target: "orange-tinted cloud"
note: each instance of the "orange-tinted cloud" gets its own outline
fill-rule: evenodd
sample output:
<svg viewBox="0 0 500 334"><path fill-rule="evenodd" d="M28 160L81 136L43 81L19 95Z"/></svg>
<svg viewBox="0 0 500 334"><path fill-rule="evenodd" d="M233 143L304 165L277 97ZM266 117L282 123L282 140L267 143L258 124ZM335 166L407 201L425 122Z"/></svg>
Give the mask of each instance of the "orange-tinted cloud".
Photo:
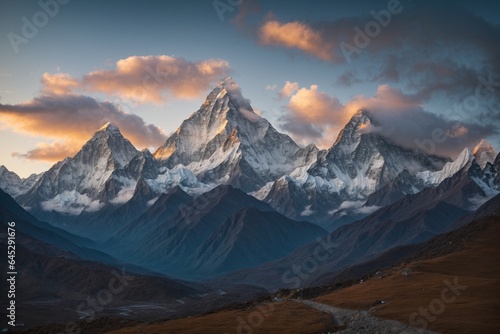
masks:
<svg viewBox="0 0 500 334"><path fill-rule="evenodd" d="M448 130L447 129L446 135L451 138L457 138L462 137L468 134L469 131L468 128L463 125L457 124L457 125Z"/></svg>
<svg viewBox="0 0 500 334"><path fill-rule="evenodd" d="M69 140L70 141L62 141L51 143L39 143L36 148L24 153L15 152L11 155L15 157L24 158L30 160L36 160L49 162L53 163L61 160L67 157L75 155L80 147L81 147L81 143Z"/></svg>
<svg viewBox="0 0 500 334"><path fill-rule="evenodd" d="M259 31L259 37L260 43L264 45L279 46L293 49L297 49L323 60L333 60L333 52L332 54L333 45L323 38L322 34L314 29L306 23L295 21L286 23L282 23L276 20L269 20L263 24Z"/></svg>
<svg viewBox="0 0 500 334"><path fill-rule="evenodd" d="M262 45L277 46L293 49L322 60L331 61L337 64L352 63L353 67L338 67L342 71L335 83L350 87L361 83L372 82L379 84L391 83L408 88L428 101L440 100L444 97L452 99L449 104L460 103L470 95L474 94L478 83L492 74L497 79L500 72L500 30L499 25L489 21L474 11L461 6L427 1L419 2L418 6L400 6L403 10L397 9L400 13L392 15L388 12L389 8L382 4L378 8L365 4L358 5L367 9L359 11L360 15L338 17L331 20L280 21L272 16L254 30ZM467 119L474 122L479 120L482 124L499 123L498 108L500 95L495 93L481 108ZM377 33L369 30L378 25ZM381 20L381 13L385 13L387 19ZM448 116L453 117L454 107ZM440 113L448 112L443 109Z"/></svg>
<svg viewBox="0 0 500 334"><path fill-rule="evenodd" d="M68 74L64 73L52 74L44 73L41 80L42 86L42 93L49 95L55 94L56 95L62 95L71 93L73 90L79 86L79 81Z"/></svg>
<svg viewBox="0 0 500 334"><path fill-rule="evenodd" d="M126 137L135 145L140 148L149 147L156 147L163 143L166 137L162 129L150 124L146 124L142 118L136 115L125 113L117 105L107 102L101 102L87 96L72 94L67 95L42 95L24 103L12 105L6 104L0 104L0 122L6 127L20 133L48 138L57 142L53 144L43 144L28 153L18 153L18 156L23 156L27 158L44 160L57 159L77 151L93 134L100 126L109 121L115 123Z"/></svg>
<svg viewBox="0 0 500 334"><path fill-rule="evenodd" d="M158 56L133 56L119 60L114 70L98 70L85 75L81 80L82 87L87 90L125 97L141 102L161 103L170 97L181 98L193 98L201 96L217 82L229 73L230 67L227 61L219 59L212 59L196 62L191 62L184 59L163 55Z"/></svg>
<svg viewBox="0 0 500 334"><path fill-rule="evenodd" d="M294 95L292 95L286 108L288 112L282 119L282 128L291 133L294 139L304 145L313 142L318 145L324 147L331 146L336 135L341 128L345 123L345 118L343 107L339 100L319 90L317 85L311 85L310 88L304 88L298 89Z"/></svg>
<svg viewBox="0 0 500 334"><path fill-rule="evenodd" d="M299 86L297 82L294 82L286 81L285 85L283 87L278 94L279 97L282 98L290 97L291 95L299 89Z"/></svg>
<svg viewBox="0 0 500 334"><path fill-rule="evenodd" d="M360 95L354 97L345 105L346 113L352 115L360 109L377 110L389 110L392 112L400 112L404 110L415 108L422 108L422 101L412 95L408 95L403 93L398 89L385 84L378 86L376 94L372 97L367 97Z"/></svg>

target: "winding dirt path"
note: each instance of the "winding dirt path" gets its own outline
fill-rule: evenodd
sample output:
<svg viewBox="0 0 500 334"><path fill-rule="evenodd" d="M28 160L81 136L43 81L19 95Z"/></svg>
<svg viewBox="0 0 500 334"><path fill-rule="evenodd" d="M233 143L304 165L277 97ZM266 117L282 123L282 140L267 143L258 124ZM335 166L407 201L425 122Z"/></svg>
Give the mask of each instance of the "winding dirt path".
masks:
<svg viewBox="0 0 500 334"><path fill-rule="evenodd" d="M333 321L339 326L346 326L346 328L334 333L343 334L352 334L356 333L363 334L373 334L377 333L382 334L437 334L437 333L421 329L418 329L394 320L386 320L370 315L367 311L351 310L339 308L309 300L289 299L289 300L306 305L317 310L329 314L333 317Z"/></svg>

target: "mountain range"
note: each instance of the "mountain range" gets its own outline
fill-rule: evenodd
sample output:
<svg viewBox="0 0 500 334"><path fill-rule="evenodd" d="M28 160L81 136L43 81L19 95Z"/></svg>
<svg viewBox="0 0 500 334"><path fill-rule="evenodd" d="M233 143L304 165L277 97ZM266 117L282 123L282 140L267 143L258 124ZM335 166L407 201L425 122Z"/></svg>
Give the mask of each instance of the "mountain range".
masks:
<svg viewBox="0 0 500 334"><path fill-rule="evenodd" d="M152 154L147 150L139 151L125 138L113 123L104 124L75 156L64 159L40 175L33 175L24 180L2 166L0 187L14 197L21 205L41 218L57 223L72 221L77 225L89 220L98 221L103 215L94 214L105 210L109 214L143 192L146 204L178 185L187 193L196 196L222 184L228 184L270 204L274 209L292 219L312 221L333 230L332 220L346 221L341 217L366 215L387 202L376 203L372 195L371 206L364 205L371 195L395 182L400 182L398 189L406 189L401 194L415 193L426 187L435 185L458 171L456 160L450 167L450 158L434 156L399 146L388 139L379 131L372 130L379 128L376 116L365 110L359 110L346 125L331 148L319 151L313 144L301 149L289 136L280 133L266 120L255 113L248 100L243 97L237 84L230 78L226 78L208 95L204 104L194 113ZM473 151L482 169L491 167L495 159L495 149L483 140Z"/></svg>
<svg viewBox="0 0 500 334"><path fill-rule="evenodd" d="M201 107L195 112L152 154L148 149L138 151L113 123L103 124L75 155L58 162L45 172L23 179L0 165L0 218L3 223L12 220L20 222L24 252L37 260L40 266L50 259L55 263L50 270L68 265L79 273L92 273L94 263L98 268L97 277L102 277L102 271L114 268L126 268L159 289L168 285L175 286L175 294L163 295L169 302L195 300L201 294L211 294L210 308L278 288L298 288L326 283L351 270L371 269L382 254L393 254L394 250L425 242L436 236L464 226L476 219L496 213L500 205L500 157L489 143L483 140L473 149L465 148L455 159L434 155L399 145L384 135L376 113L362 109L353 114L330 148L321 150L313 145L299 147L288 135L278 132L270 123L255 112L234 80L226 78L215 87ZM60 282L62 291L46 289L38 297L45 298L51 294L65 296L71 281ZM40 277L41 268L30 268L25 277ZM180 302L174 308L188 312L189 307ZM238 290L239 297L225 294L230 289ZM398 256L387 256L394 263L402 259ZM67 274L75 280L83 276ZM126 297L131 303L141 300Z"/></svg>

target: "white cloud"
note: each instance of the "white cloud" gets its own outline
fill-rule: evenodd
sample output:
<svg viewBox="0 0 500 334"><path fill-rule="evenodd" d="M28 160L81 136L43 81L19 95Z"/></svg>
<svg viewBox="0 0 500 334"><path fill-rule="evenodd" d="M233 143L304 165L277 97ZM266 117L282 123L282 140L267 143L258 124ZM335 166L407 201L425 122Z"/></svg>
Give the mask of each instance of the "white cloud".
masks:
<svg viewBox="0 0 500 334"><path fill-rule="evenodd" d="M361 207L356 209L355 212L360 214L364 214L368 215L376 211L381 207L378 206L368 206L364 207Z"/></svg>
<svg viewBox="0 0 500 334"><path fill-rule="evenodd" d="M344 201L339 207L339 209L347 209L358 208L362 206L365 202L363 201Z"/></svg>
<svg viewBox="0 0 500 334"><path fill-rule="evenodd" d="M304 208L304 210L299 214L302 216L309 216L315 213L314 212L314 211L310 209L312 205L309 205Z"/></svg>
<svg viewBox="0 0 500 334"><path fill-rule="evenodd" d="M89 212L93 212L97 211L103 207L104 203L101 203L97 200L92 201L87 195L81 194L74 190L70 191L65 191L51 199L46 201L41 202L42 209L45 211L55 211L61 213L72 215L78 215L84 211Z"/></svg>
<svg viewBox="0 0 500 334"><path fill-rule="evenodd" d="M129 201L133 196L135 189L135 187L128 187L121 189L118 193L114 198L110 200L110 203L115 204L123 204Z"/></svg>
<svg viewBox="0 0 500 334"><path fill-rule="evenodd" d="M159 197L156 197L152 199L147 202L147 206L151 206L157 201Z"/></svg>

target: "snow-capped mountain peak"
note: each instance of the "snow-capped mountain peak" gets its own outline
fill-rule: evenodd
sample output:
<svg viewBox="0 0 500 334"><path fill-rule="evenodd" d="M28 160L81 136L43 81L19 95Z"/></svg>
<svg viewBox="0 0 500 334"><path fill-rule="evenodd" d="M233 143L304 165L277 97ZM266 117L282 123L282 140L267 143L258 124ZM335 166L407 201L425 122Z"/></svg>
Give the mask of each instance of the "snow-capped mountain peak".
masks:
<svg viewBox="0 0 500 334"><path fill-rule="evenodd" d="M78 159L86 157L89 159L95 159L95 157L103 158L103 157L112 159L114 163L118 164L118 167L123 167L131 161L132 159L138 152L128 139L124 138L117 126L110 122L109 121L97 130L93 137L89 140L75 156L74 159Z"/></svg>
<svg viewBox="0 0 500 334"><path fill-rule="evenodd" d="M433 186L437 185L447 178L451 177L467 165L470 161L474 160L474 156L473 156L468 148L465 148L457 157L453 162L447 162L441 170L433 172L434 171L424 171L417 174L417 175L423 182L425 186Z"/></svg>
<svg viewBox="0 0 500 334"><path fill-rule="evenodd" d="M97 132L104 131L115 134L121 134L119 129L118 128L115 124L111 122L108 122L99 128Z"/></svg>
<svg viewBox="0 0 500 334"><path fill-rule="evenodd" d="M228 112L237 110L238 111L244 110L258 117L253 110L248 99L244 98L239 86L231 77L227 77L218 84L207 97L204 103L198 112L203 111L207 113L215 112L219 116ZM225 109L223 106L230 107ZM235 108L230 108L231 105ZM194 113L191 117L195 115Z"/></svg>
<svg viewBox="0 0 500 334"><path fill-rule="evenodd" d="M309 154L312 148L300 149L289 136L277 132L268 121L255 113L252 108L248 99L244 98L238 85L234 80L228 77L210 92L202 106L186 120L181 125L174 134L167 139L166 143L154 153L155 158L161 161L171 168L179 164L186 166L203 182L218 184L231 184L246 190L255 190L267 183L285 174L315 158L315 154Z"/></svg>
<svg viewBox="0 0 500 334"><path fill-rule="evenodd" d="M265 200L279 211L299 220L304 212L308 213L308 219L322 219L327 216L326 212L335 212L343 202L356 202L365 201L367 197L398 177L405 170L413 175L419 172L428 170L435 171L443 167L447 159L440 157L428 155L401 147L384 137L375 115L365 110L360 110L354 114L341 132L332 147L325 153L319 154L317 160L308 168L296 169L293 173L281 178L272 184L267 185L253 194Z"/></svg>
<svg viewBox="0 0 500 334"><path fill-rule="evenodd" d="M497 154L496 150L495 149L489 142L484 139L482 139L476 146L473 150L472 153L476 159L476 162L481 166L479 167L484 168L488 162L493 163Z"/></svg>
<svg viewBox="0 0 500 334"><path fill-rule="evenodd" d="M332 146L335 146L340 143L344 145L352 145L358 143L361 135L370 131L375 127L379 125L377 122L373 120L373 118L369 112L361 109L356 112L351 118L344 128L340 131L335 142Z"/></svg>
<svg viewBox="0 0 500 334"><path fill-rule="evenodd" d="M90 208L94 209L100 207L99 200L104 198L104 193L110 192L107 185L114 171L125 166L139 153L131 143L123 137L118 128L112 123L106 123L89 139L74 157L69 157L57 163L41 176L29 191L20 197L20 201L23 205L30 206L40 205L45 210L64 210L64 212L74 214Z"/></svg>
<svg viewBox="0 0 500 334"><path fill-rule="evenodd" d="M4 191L12 195L17 195L18 189L22 181L20 177L15 173L10 171L4 166L0 166L0 188Z"/></svg>
<svg viewBox="0 0 500 334"><path fill-rule="evenodd" d="M0 168L0 188L11 196L15 198L27 192L38 180L44 173L36 174L31 174L29 177L21 179L17 174L13 172L8 170L5 166L1 165Z"/></svg>
<svg viewBox="0 0 500 334"><path fill-rule="evenodd" d="M224 143L229 135L234 134L234 130L237 126L241 128L239 132L243 131L245 119L253 119L260 118L253 111L248 100L244 99L238 86L229 76L219 83L209 94L199 110L194 113L186 120L181 125L172 136L168 138L165 144L154 153L155 158L159 160L168 160L171 167L180 164L187 165L195 161L199 161L213 154L216 148ZM250 116L242 119L241 115Z"/></svg>

